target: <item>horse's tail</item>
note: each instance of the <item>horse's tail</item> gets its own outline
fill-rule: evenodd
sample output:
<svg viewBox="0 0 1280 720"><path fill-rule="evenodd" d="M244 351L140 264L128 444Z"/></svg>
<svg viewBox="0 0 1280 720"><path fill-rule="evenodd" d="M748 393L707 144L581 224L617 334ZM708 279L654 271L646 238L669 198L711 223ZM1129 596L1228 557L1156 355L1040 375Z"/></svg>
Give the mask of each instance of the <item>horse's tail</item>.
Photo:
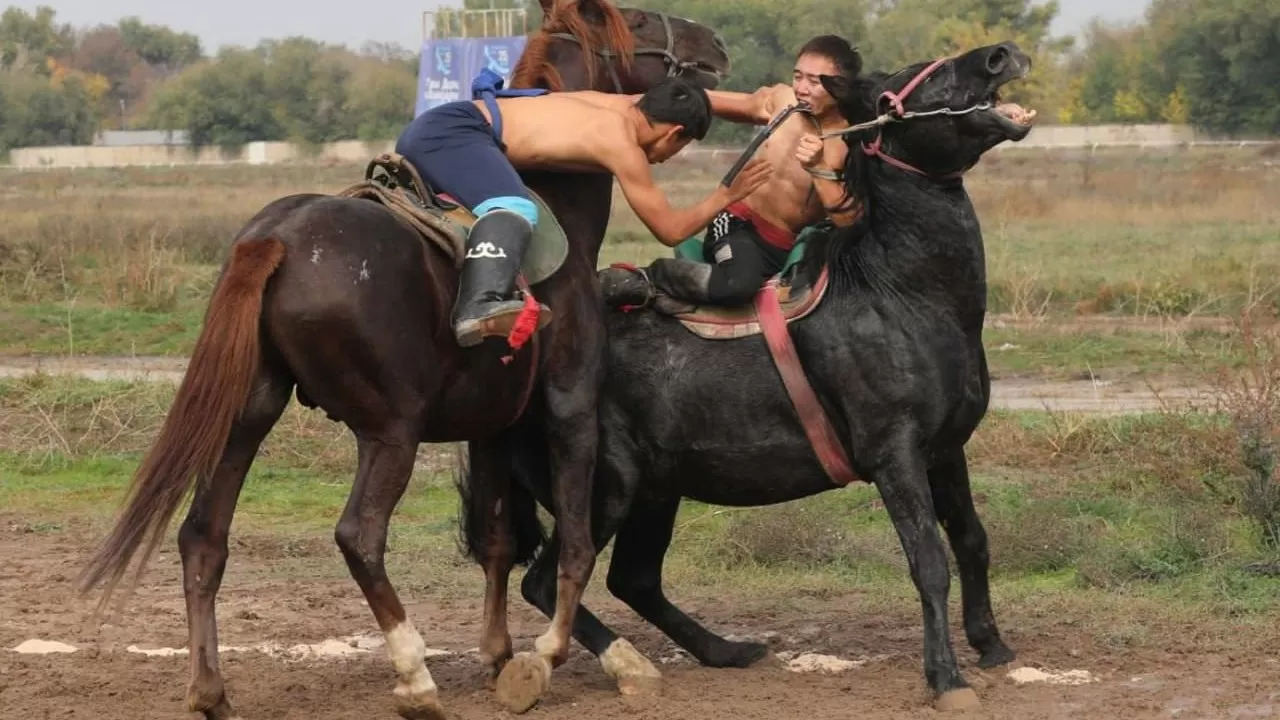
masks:
<svg viewBox="0 0 1280 720"><path fill-rule="evenodd" d="M246 402L259 369L261 351L259 321L265 285L285 256L285 245L274 237L237 242L210 299L203 326L186 371L161 430L135 474L130 489L128 503L112 531L82 573L79 585L82 594L108 577L102 604L106 604L140 546L147 544L137 572L138 578L162 537L173 515L199 477L206 482L222 456L234 423Z"/></svg>
<svg viewBox="0 0 1280 720"><path fill-rule="evenodd" d="M461 499L459 518L461 548L465 554L483 567L487 554L489 537L488 532L491 516L487 510L494 505L485 488L476 486L464 456L460 451L455 472L455 483ZM537 504L534 496L519 479L517 468L523 463L515 462L507 499L508 515L515 545L515 564L525 565L533 560L547 540L547 535L537 515Z"/></svg>

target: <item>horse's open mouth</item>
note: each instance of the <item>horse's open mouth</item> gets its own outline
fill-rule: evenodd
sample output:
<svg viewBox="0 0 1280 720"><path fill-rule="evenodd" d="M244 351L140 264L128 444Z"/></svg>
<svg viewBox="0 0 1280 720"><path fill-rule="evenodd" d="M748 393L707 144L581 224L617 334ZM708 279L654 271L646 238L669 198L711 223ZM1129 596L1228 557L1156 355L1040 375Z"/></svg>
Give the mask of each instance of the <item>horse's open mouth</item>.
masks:
<svg viewBox="0 0 1280 720"><path fill-rule="evenodd" d="M1010 139L1020 140L1028 134L1038 113L1033 109L1027 109L1016 103L1001 101L1001 95L998 89L992 93L990 100L993 107L986 112L991 117L1003 128Z"/></svg>

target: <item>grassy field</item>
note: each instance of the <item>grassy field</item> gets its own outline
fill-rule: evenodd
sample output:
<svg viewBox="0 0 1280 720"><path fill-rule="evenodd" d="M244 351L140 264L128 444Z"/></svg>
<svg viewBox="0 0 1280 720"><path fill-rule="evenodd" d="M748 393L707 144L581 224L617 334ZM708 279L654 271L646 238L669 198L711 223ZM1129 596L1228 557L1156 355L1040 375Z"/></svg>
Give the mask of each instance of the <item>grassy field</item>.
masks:
<svg viewBox="0 0 1280 720"><path fill-rule="evenodd" d="M1170 151L1009 151L990 154L967 180L986 232L991 312L1001 317L987 337L995 375L1088 376L1145 373L1184 374L1191 367L1240 363L1228 352L1221 325L1194 325L1196 318L1233 315L1248 307L1275 316L1280 300L1280 170L1272 156L1249 148ZM335 192L360 178L361 166L168 168L10 173L0 175L0 209L7 221L0 229L0 354L188 354L215 274L230 238L267 201L292 192ZM727 156L680 158L658 169L659 179L677 203L691 203L707 191L734 158ZM644 262L668 251L648 234L619 195L601 264L620 260ZM1105 328L1062 320L1098 317L1124 320Z"/></svg>

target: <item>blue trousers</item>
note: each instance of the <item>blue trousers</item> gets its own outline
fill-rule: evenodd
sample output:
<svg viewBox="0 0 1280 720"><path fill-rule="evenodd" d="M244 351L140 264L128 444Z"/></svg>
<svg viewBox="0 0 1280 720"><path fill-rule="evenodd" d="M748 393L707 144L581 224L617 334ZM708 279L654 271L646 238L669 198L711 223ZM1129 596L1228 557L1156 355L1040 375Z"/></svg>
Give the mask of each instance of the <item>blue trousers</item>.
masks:
<svg viewBox="0 0 1280 720"><path fill-rule="evenodd" d="M451 196L479 217L493 209L506 209L519 213L533 225L537 223L538 211L520 177L506 156L504 144L479 109L471 101L457 101L431 108L414 119L397 140L395 151L412 164L422 177L434 190Z"/></svg>

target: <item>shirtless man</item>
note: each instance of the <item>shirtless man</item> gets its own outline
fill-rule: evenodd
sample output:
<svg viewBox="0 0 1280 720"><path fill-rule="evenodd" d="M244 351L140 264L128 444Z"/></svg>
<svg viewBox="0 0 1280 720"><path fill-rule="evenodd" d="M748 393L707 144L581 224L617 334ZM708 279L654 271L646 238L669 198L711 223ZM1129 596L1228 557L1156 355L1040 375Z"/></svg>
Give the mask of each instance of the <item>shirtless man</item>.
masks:
<svg viewBox="0 0 1280 720"><path fill-rule="evenodd" d="M798 112L782 123L756 153L776 169L772 179L740 202L733 203L715 217L703 240L704 263L668 258L658 259L641 274L617 267L599 272L606 301L616 305L641 305L652 298L654 290L678 299L701 304L731 306L749 303L764 281L781 270L802 228L828 217L837 225L853 224L859 210L847 201L839 170L844 164L848 148L839 136L823 140L814 125L815 119L825 132L849 126L819 80L820 74L855 76L861 71L861 56L840 36L824 35L809 40L798 52L790 85L779 84L749 93L709 91L714 115L733 121L765 125L784 108L802 101L810 108L812 118ZM676 246L684 239L672 241L659 238L665 245Z"/></svg>
<svg viewBox="0 0 1280 720"><path fill-rule="evenodd" d="M452 102L430 109L414 120L397 140L396 151L413 165L428 185L470 209L478 218L470 231L452 319L457 342L464 347L476 346L487 336L507 337L524 307L514 296L515 280L539 214L516 170L530 169L613 173L633 210L662 242L673 244L705 228L719 211L752 193L770 177L770 166L764 161L746 168L730 188L719 186L691 208L674 208L654 182L649 164L665 162L694 139L704 138L711 122L711 104L704 89L673 77L638 98L593 92L548 92L541 90L502 90L501 77L485 70L472 82L473 100ZM550 310L540 306L538 330L550 322Z"/></svg>

